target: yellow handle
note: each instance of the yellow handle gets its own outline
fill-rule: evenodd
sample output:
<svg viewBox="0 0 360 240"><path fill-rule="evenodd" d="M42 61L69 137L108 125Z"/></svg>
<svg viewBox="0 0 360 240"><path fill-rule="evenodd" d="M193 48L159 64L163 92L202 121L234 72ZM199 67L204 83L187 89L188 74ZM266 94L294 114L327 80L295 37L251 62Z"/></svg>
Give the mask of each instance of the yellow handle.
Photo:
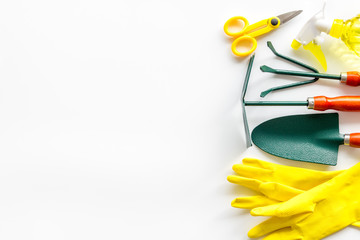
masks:
<svg viewBox="0 0 360 240"><path fill-rule="evenodd" d="M322 51L320 45L317 45L312 42L314 41L310 42L307 45L303 45L303 47L305 50L309 50L318 60L321 64L325 71L327 71L327 66L326 59L323 52Z"/></svg>
<svg viewBox="0 0 360 240"><path fill-rule="evenodd" d="M244 35L246 36L239 37L233 42L231 48L233 53L237 56L246 56L250 54L255 50L257 46L257 42L255 38L251 37L252 36ZM246 51L240 51L236 48L241 45L244 46L248 45L245 43L250 43L250 49Z"/></svg>
<svg viewBox="0 0 360 240"><path fill-rule="evenodd" d="M271 17L271 18L260 21L249 26L247 28L245 31L245 34L248 35L252 37L256 37L262 35L271 31L277 28L278 28L281 23L279 18L277 17Z"/></svg>
<svg viewBox="0 0 360 240"><path fill-rule="evenodd" d="M240 16L235 16L226 21L226 22L224 25L224 32L229 36L233 37L237 37L243 35L244 35L244 31L246 30L249 25L249 24L248 20L244 17ZM239 23L243 23L243 25L241 29L239 31L235 32L231 32L228 27L237 26L235 27L239 28Z"/></svg>
<svg viewBox="0 0 360 240"><path fill-rule="evenodd" d="M233 37L237 37L233 43L231 48L233 53L237 56L246 56L250 54L255 50L257 46L257 41L256 43L255 37L262 35L275 29L281 24L279 17L273 17L258 22L251 25L250 26L246 18L239 16L230 18L224 25L224 30L226 34ZM240 31L234 32L229 31L229 26L233 26L239 23L239 21L242 21L244 26ZM251 44L250 50L245 51L241 52L237 48L247 42Z"/></svg>

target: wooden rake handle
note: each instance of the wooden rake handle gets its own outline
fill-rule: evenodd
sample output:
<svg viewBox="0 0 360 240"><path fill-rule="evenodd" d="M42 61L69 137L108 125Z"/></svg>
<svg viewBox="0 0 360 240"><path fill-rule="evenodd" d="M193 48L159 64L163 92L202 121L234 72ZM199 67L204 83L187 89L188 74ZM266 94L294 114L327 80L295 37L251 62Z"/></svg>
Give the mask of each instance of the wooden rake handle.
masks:
<svg viewBox="0 0 360 240"><path fill-rule="evenodd" d="M308 102L309 101L313 100L313 104L309 104L309 108L320 111L323 111L331 109L341 111L352 111L350 112L360 111L360 96L342 96L331 98L323 96L315 96L317 97L309 98Z"/></svg>

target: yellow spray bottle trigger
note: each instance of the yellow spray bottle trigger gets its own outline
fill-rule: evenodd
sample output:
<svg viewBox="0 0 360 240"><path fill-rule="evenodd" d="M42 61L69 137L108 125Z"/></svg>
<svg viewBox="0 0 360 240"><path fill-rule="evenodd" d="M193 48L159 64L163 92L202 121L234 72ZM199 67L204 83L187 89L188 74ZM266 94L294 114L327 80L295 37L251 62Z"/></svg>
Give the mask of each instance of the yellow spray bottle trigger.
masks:
<svg viewBox="0 0 360 240"><path fill-rule="evenodd" d="M322 32L328 34L331 28L331 21L329 21L325 18L324 14L325 2L323 8L311 18L310 18L299 32L295 39L291 44L292 48L297 49L303 44L304 49L309 50L320 62L326 72L327 67L326 60L320 46L321 42L324 40L321 36Z"/></svg>
<svg viewBox="0 0 360 240"><path fill-rule="evenodd" d="M327 66L326 59L321 49L320 45L315 44L314 41L312 41L305 45L303 45L303 47L305 50L309 50L317 59L320 63L326 72L327 69ZM294 39L291 45L292 48L296 50L299 49L302 44L298 41L295 39Z"/></svg>
<svg viewBox="0 0 360 240"><path fill-rule="evenodd" d="M322 51L320 45L317 45L312 41L307 44L308 45L303 45L303 46L305 50L309 50L317 59L320 63L325 71L327 71L327 64L326 59L323 52Z"/></svg>

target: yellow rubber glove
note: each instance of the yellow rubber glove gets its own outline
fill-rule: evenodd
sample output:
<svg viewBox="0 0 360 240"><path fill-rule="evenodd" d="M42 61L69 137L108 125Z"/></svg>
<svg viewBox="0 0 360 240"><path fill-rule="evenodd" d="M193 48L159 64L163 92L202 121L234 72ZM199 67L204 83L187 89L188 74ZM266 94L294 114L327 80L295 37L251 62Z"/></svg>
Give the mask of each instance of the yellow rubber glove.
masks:
<svg viewBox="0 0 360 240"><path fill-rule="evenodd" d="M260 224L249 231L249 237L254 238L269 234L265 239L268 240L291 240L295 239L308 240L318 240L344 228L353 223L360 220L360 207L359 203L360 199L360 162L351 168L343 172L326 182L319 185L284 202L263 207L256 208L250 211L253 216L273 216L270 219Z"/></svg>
<svg viewBox="0 0 360 240"><path fill-rule="evenodd" d="M231 175L227 177L229 182L241 185L260 193L261 195L235 198L230 205L236 208L251 209L258 207L267 206L289 200L293 197L298 195L309 189L329 180L343 172L345 170L337 171L332 171L326 172L294 167L285 166L250 158L243 159L243 164L237 164L233 165L233 170L241 176ZM360 227L360 222L354 222L352 226ZM288 177L290 173L292 177Z"/></svg>
<svg viewBox="0 0 360 240"><path fill-rule="evenodd" d="M260 196L240 197L233 200L231 206L239 208L252 208L269 205L287 200L299 194L331 179L341 173L343 171L330 171L326 172L294 167L284 166L251 158L243 158L243 164L237 164L233 165L233 169L239 176L231 175L227 177L228 181L237 184L244 186L262 194Z"/></svg>

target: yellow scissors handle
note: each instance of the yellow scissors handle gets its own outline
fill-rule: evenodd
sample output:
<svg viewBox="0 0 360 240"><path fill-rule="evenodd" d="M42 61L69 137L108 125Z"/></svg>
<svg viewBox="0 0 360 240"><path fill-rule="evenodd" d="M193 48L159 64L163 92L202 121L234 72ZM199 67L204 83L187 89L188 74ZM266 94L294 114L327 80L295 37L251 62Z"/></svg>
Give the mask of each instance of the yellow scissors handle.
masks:
<svg viewBox="0 0 360 240"><path fill-rule="evenodd" d="M244 17L240 16L235 16L226 21L224 25L224 32L229 36L233 37L237 37L244 34L244 32L249 25L249 24L248 20ZM238 29L239 22L241 23L242 21L243 25L239 31L233 32L228 29L232 27L233 26L237 26Z"/></svg>
<svg viewBox="0 0 360 240"><path fill-rule="evenodd" d="M257 46L257 42L255 38L248 35L244 35L246 36L237 37L239 38L235 39L231 46L232 52L237 56L246 56L254 52ZM245 46L249 45L251 46L249 50L245 51L239 51L237 47L241 45L245 45ZM248 44L245 43L248 42Z"/></svg>
<svg viewBox="0 0 360 240"><path fill-rule="evenodd" d="M254 38L264 34L279 27L280 23L280 19L277 17L273 17L258 22L248 26L248 22L246 18L239 16L228 19L224 26L224 30L226 34L230 36L237 37L233 43L231 48L234 54L238 56L245 56L251 54L255 50L257 46L257 42ZM233 32L229 31L229 27L237 21L238 22L239 20L244 22L244 26L241 30L237 32ZM250 43L252 46L250 50L242 52L237 50L237 47L246 43L246 42Z"/></svg>

